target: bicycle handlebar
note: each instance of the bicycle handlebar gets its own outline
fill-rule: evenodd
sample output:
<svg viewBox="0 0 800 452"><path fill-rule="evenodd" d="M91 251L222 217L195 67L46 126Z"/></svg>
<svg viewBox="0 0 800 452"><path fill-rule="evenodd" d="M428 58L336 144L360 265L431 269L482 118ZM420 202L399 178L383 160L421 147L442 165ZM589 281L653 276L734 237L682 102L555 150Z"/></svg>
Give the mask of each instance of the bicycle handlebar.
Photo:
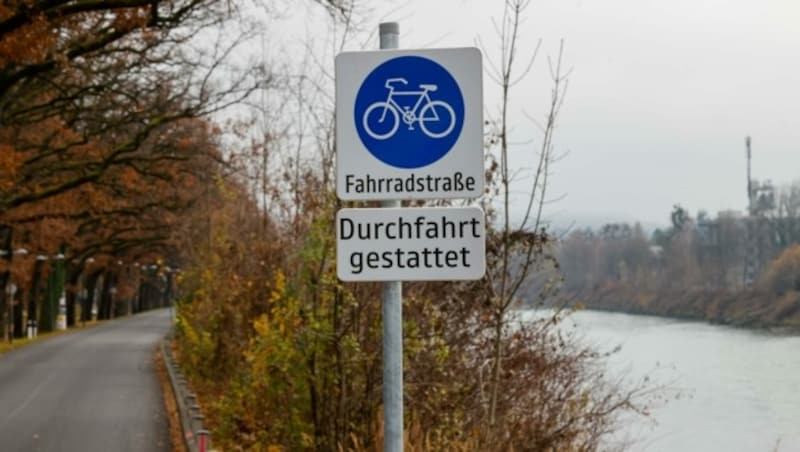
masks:
<svg viewBox="0 0 800 452"><path fill-rule="evenodd" d="M404 84L402 85L407 85L408 81L404 78L389 78L391 79L387 79L385 83L385 87L388 89L392 89L391 83L398 82Z"/></svg>

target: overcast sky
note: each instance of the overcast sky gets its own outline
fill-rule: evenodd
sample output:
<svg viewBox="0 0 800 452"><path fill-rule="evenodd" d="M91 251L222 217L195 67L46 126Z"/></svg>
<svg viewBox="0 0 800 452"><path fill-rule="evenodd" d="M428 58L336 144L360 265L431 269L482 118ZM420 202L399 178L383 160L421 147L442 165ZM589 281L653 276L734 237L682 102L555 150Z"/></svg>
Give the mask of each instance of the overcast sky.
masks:
<svg viewBox="0 0 800 452"><path fill-rule="evenodd" d="M800 178L800 4L794 0L532 0L523 29L523 54L532 50L539 39L543 41L540 57L529 77L518 86L512 105L516 139L538 145L541 136L522 112L541 117L549 91L546 55L556 55L560 39L565 39L566 63L573 71L555 142L558 150L570 153L556 165L551 191L565 197L550 206L550 217L561 226L575 220L580 224L612 220L641 221L649 225L667 223L672 205L680 202L694 214L701 208L713 213L727 209L744 210L746 199L745 135L753 136L753 176L783 184ZM503 0L409 0L399 8L387 6L375 16L400 22L402 48L472 46L479 35L488 49L484 57L493 59L497 41L490 18L502 15ZM489 111L496 102L498 89L486 78L486 101ZM518 157L515 167L530 167L530 162Z"/></svg>

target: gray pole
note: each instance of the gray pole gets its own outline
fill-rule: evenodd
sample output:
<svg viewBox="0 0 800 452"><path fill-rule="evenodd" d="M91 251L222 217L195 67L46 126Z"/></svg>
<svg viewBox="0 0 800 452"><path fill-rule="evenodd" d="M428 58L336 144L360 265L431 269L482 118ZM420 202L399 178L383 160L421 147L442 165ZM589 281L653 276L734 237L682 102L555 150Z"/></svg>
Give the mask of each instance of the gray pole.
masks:
<svg viewBox="0 0 800 452"><path fill-rule="evenodd" d="M383 393L384 415L384 452L402 452L404 447L403 439L403 366L402 319L402 283L398 281L384 282L382 294L383 334ZM399 45L399 25L395 22L388 22L379 24L380 49L397 49ZM400 200L382 201L382 207L401 207Z"/></svg>

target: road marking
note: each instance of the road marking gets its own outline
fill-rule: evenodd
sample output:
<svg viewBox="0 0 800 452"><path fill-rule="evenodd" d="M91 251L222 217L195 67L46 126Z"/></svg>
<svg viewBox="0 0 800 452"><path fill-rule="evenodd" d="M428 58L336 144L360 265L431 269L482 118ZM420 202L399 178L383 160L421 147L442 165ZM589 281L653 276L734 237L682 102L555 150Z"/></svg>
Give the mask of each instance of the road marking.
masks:
<svg viewBox="0 0 800 452"><path fill-rule="evenodd" d="M6 420L11 419L20 411L27 407L30 403L39 393L44 385L50 382L53 377L53 374L49 374L45 380L40 382L29 394L23 402L17 407L6 415Z"/></svg>

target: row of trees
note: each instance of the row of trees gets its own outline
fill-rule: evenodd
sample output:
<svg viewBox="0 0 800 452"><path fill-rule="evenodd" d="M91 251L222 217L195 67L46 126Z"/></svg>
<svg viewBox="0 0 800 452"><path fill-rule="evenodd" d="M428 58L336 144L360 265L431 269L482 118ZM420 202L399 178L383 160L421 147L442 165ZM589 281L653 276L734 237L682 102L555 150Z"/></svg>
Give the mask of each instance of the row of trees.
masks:
<svg viewBox="0 0 800 452"><path fill-rule="evenodd" d="M734 212L720 212L715 219L702 211L693 219L686 210L676 205L670 216L670 227L656 230L649 237L640 225L608 224L597 230L580 230L571 232L559 245L559 256L566 276L566 286L573 291L589 290L608 284L621 284L646 291L689 289L712 291L734 291L743 289L752 282L769 285L764 275L775 270L770 267L784 251L800 242L800 182L778 189L776 200L753 216L747 216ZM748 268L753 268L755 275L749 274Z"/></svg>
<svg viewBox="0 0 800 452"><path fill-rule="evenodd" d="M59 299L65 298L67 324L76 323L76 299L81 296L81 318L88 319L96 296L100 319L121 311L112 300L130 302L138 308L162 303L151 299L156 286L170 287L174 268L182 261L173 236L182 229L182 215L197 202L220 169L219 131L204 117L248 96L258 87L256 70L239 72L225 61L247 31L238 26L235 34L223 30L238 12L231 5L211 0L133 0L100 2L68 0L14 0L0 5L0 221L5 259L0 260L0 311L5 322L12 317L15 335L23 335L22 313L40 322L40 330L52 330Z"/></svg>

